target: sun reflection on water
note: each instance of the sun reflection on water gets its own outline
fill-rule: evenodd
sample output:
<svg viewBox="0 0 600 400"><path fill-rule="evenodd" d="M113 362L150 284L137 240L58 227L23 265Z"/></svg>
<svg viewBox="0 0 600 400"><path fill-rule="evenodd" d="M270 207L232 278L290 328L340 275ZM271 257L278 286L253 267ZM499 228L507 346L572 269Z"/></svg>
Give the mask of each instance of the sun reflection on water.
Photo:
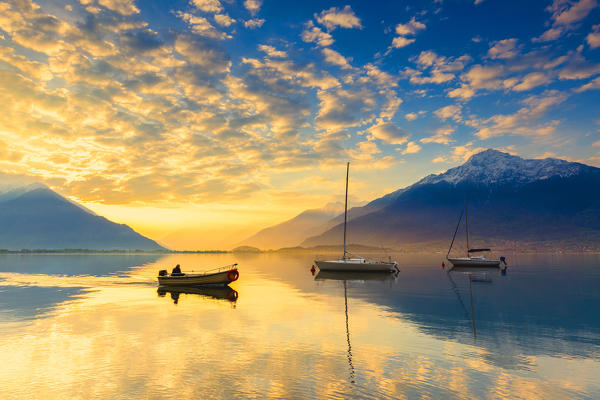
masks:
<svg viewBox="0 0 600 400"><path fill-rule="evenodd" d="M26 320L0 319L0 351L3 356L3 367L0 371L0 391L10 398L171 398L421 398L586 398L599 393L600 362L598 347L592 344L586 356L570 357L553 348L538 354L527 354L519 343L507 340L492 345L484 322L476 339L469 334L470 320L461 321L467 334L459 341L455 332L444 338L423 321L426 314L415 317L405 303L381 304L378 295L388 299L412 277L407 268L390 287L389 282L314 280L307 270L307 258L281 257L278 261L271 256L245 260L240 267L241 279L233 284L230 290L178 293L176 305L171 292L157 292L155 272L176 260L171 256L132 269L118 276L69 276L2 272L0 276L2 286L10 289L20 287L85 288L75 296L60 299L40 317ZM187 256L183 259L190 264L209 265L228 264L232 255ZM445 307L448 299L453 299L452 307L458 307L450 286L438 299ZM276 262L290 273L275 272L271 265ZM231 291L237 292L234 300L230 296Z"/></svg>

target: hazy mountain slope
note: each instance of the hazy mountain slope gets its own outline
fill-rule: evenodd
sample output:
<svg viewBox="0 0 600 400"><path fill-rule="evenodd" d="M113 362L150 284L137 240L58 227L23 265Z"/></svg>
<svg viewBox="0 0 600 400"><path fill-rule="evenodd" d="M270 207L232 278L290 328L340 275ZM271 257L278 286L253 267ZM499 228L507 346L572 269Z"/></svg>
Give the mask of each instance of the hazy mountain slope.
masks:
<svg viewBox="0 0 600 400"><path fill-rule="evenodd" d="M581 164L552 159L536 160L526 160L493 150L488 150L474 156L466 163L443 174L429 176L407 188L388 205L378 210L349 222L348 237L350 242L373 245L400 246L404 243L415 243L450 239L462 208L464 198L468 198L470 231L474 238L488 238L534 242L539 241L578 241L587 242L600 240L600 169ZM341 243L343 225L337 225L323 234L306 239L301 245L308 246Z"/></svg>
<svg viewBox="0 0 600 400"><path fill-rule="evenodd" d="M34 249L53 249L74 248L89 249L156 250L165 249L154 241L139 234L126 225L113 223L105 218L96 215L45 187L38 186L21 189L16 189L0 195L0 249L18 250L23 248Z"/></svg>
<svg viewBox="0 0 600 400"><path fill-rule="evenodd" d="M330 228L335 224L326 225L334 216L339 214L340 204L320 209L306 210L295 217L282 223L264 229L241 242L240 245L252 246L264 249L277 249L283 247L288 247L295 246L307 237L317 233L321 233Z"/></svg>

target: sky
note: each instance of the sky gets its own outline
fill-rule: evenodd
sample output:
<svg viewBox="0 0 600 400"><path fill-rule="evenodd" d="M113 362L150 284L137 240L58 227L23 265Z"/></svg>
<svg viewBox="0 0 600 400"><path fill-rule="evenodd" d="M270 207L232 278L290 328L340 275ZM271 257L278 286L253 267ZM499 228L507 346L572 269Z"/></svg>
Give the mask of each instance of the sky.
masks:
<svg viewBox="0 0 600 400"><path fill-rule="evenodd" d="M303 211L343 200L346 161L351 161L350 206L360 204L460 164L477 152L491 147L529 158L555 157L600 166L600 12L597 0L510 1L480 0L382 1L356 2L237 0L146 1L120 0L37 1L0 1L0 182L40 182L116 222L124 223L174 249L230 248L261 228L286 220Z"/></svg>

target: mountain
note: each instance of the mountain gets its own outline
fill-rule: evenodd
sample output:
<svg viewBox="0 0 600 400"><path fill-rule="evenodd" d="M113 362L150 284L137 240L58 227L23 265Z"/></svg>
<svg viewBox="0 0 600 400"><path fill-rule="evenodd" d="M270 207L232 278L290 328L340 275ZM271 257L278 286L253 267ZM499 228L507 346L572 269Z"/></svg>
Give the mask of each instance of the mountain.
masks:
<svg viewBox="0 0 600 400"><path fill-rule="evenodd" d="M343 204L334 203L320 209L306 210L293 218L282 223L264 229L239 243L241 245L257 247L261 249L276 249L286 247L295 246L307 237L327 230L338 223L330 221L343 210Z"/></svg>
<svg viewBox="0 0 600 400"><path fill-rule="evenodd" d="M0 249L17 250L26 249L97 249L132 250L166 250L162 246L136 232L127 225L114 223L103 217L99 216L82 206L65 198L42 184L34 184L25 187L13 188L0 193Z"/></svg>
<svg viewBox="0 0 600 400"><path fill-rule="evenodd" d="M352 220L348 225L348 239L350 243L399 247L414 243L450 241L463 206L464 198L468 200L469 230L475 244L486 245L482 241L519 242L555 242L597 246L600 242L600 169L582 164L549 158L528 160L492 149L474 155L464 164L441 174L427 176L416 183L373 202L384 202L384 206L375 211ZM301 245L308 246L341 243L343 236L343 225L339 224L321 234L307 238Z"/></svg>

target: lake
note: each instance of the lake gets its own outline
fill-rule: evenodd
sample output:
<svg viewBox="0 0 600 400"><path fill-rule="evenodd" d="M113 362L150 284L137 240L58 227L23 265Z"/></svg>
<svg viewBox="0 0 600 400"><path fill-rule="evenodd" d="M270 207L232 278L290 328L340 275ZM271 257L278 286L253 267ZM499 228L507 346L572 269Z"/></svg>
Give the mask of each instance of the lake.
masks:
<svg viewBox="0 0 600 400"><path fill-rule="evenodd" d="M92 255L0 255L0 391L3 399L42 398L223 398L408 399L421 398L448 399L600 399L600 255L506 255L509 265L506 275L497 270L479 274L442 268L443 255L395 255L401 269L397 276L311 274L312 254L264 254ZM177 293L157 290L156 272L180 264L183 270L210 268L239 262L240 279L229 288L199 290L194 293Z"/></svg>

